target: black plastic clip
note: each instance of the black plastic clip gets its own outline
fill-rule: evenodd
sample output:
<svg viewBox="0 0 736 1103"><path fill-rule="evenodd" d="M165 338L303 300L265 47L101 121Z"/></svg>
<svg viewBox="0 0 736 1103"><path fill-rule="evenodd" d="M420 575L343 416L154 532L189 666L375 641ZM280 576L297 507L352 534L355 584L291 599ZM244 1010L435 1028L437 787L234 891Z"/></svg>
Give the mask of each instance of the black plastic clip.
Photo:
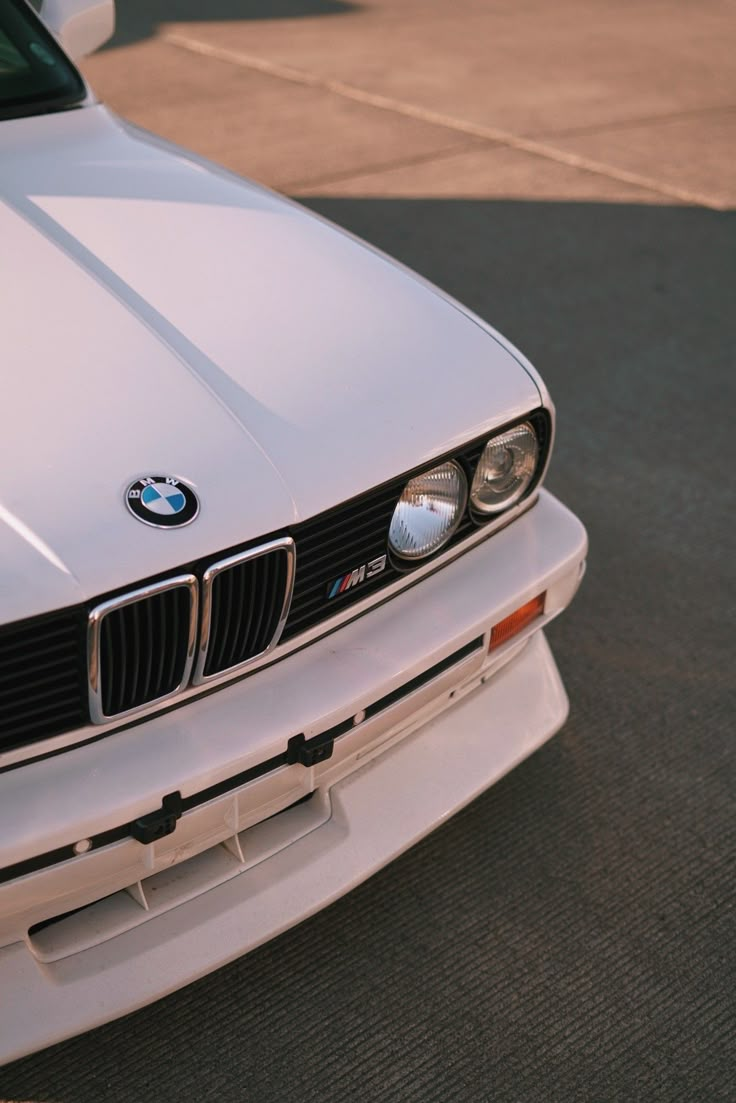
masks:
<svg viewBox="0 0 736 1103"><path fill-rule="evenodd" d="M182 814L182 799L179 790L163 797L161 809L146 815L131 823L130 830L132 837L142 844L149 844L174 832L176 825Z"/></svg>
<svg viewBox="0 0 736 1103"><path fill-rule="evenodd" d="M328 760L332 756L334 748L334 737L325 732L307 741L303 733L293 737L288 741L287 750L287 764L300 763L307 768Z"/></svg>

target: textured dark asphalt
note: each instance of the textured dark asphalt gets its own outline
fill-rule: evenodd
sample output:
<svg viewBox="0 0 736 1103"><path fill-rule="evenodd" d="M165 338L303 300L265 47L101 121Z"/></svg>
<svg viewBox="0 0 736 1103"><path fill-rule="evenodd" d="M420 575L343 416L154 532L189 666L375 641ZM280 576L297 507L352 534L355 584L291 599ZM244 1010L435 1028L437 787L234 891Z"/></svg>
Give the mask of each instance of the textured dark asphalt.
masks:
<svg viewBox="0 0 736 1103"><path fill-rule="evenodd" d="M573 705L569 723L553 741L429 839L332 908L237 963L146 1010L0 1071L0 1099L59 1103L221 1101L510 1101L736 1101L735 717L734 614L736 610L734 445L735 216L697 208L630 203L318 198L309 205L395 254L468 303L520 344L541 369L558 405L558 442L548 485L582 516L591 534L590 567L577 601L549 633Z"/></svg>

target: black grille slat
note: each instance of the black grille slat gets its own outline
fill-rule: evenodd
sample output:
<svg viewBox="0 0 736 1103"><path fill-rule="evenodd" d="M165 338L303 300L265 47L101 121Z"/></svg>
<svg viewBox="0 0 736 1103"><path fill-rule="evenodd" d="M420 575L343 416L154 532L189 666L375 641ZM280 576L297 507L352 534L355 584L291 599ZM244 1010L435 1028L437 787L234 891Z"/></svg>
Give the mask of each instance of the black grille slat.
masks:
<svg viewBox="0 0 736 1103"><path fill-rule="evenodd" d="M204 671L206 677L244 663L266 650L272 641L279 622L284 603L287 578L287 552L282 548L246 559L217 573L211 581L210 641Z"/></svg>
<svg viewBox="0 0 736 1103"><path fill-rule="evenodd" d="M61 694L60 694L55 697L51 695L47 698L35 698L32 705L27 706L23 710L23 722L32 725L42 717L57 710L65 705Z"/></svg>
<svg viewBox="0 0 736 1103"><path fill-rule="evenodd" d="M31 716L24 714L24 720L13 727L13 742L4 739L3 750L12 749L19 745L32 743L36 741L66 732L86 722L86 716L81 718L79 712L75 707L65 710L52 706Z"/></svg>
<svg viewBox="0 0 736 1103"><path fill-rule="evenodd" d="M162 644L156 649L150 668L150 693L154 699L163 695L165 683L163 676L165 657L171 646L172 639L169 628L170 612L165 605L161 621L161 630Z"/></svg>
<svg viewBox="0 0 736 1103"><path fill-rule="evenodd" d="M247 602L247 612L241 618L241 639L239 639L239 654L247 654L248 640L253 641L250 644L250 650L253 654L257 654L257 648L258 644L257 640L253 639L253 632L256 608L255 600ZM242 610L246 609L245 603L246 599L245 575L245 571L237 571L238 576L241 581L241 594Z"/></svg>
<svg viewBox="0 0 736 1103"><path fill-rule="evenodd" d="M140 611L140 602L135 602L129 608L128 622L130 641L129 663L130 681L126 679L125 692L116 712L124 711L126 702L130 702L129 707L134 707L142 702L143 698L138 697L138 687L141 671ZM125 614L121 612L120 620L125 626Z"/></svg>
<svg viewBox="0 0 736 1103"><path fill-rule="evenodd" d="M115 596L107 594L88 604L0 627L0 752L83 727L90 722L87 677L87 619L92 607ZM330 599L327 594L334 580L387 553L387 534L393 510L408 477L449 457L443 456L287 530L296 547L296 572L289 616L281 639L291 640L417 569L411 564L396 565L388 557L385 571ZM165 696L180 683L186 669L191 600L189 588L183 585L147 596L145 606L124 605L103 616L100 628L101 660L101 702L105 715L113 716ZM274 548L267 553L252 555L213 577L210 644L203 672L205 677L231 669L262 653L271 644L283 609L290 557L284 549ZM550 440L549 415L540 409L527 416L537 431L540 447L539 471L545 466ZM470 475L486 441L480 438L452 454ZM201 578L219 557L216 553L178 569ZM466 538L476 530L476 523L467 513L448 546ZM220 551L219 558L237 556L256 542ZM285 532L263 536L259 544L285 536Z"/></svg>
<svg viewBox="0 0 736 1103"><path fill-rule="evenodd" d="M224 616L224 627L221 632L221 638L218 650L218 664L214 669L220 669L232 665L230 658L233 652L232 641L233 635L237 627L238 618L242 611L242 603L237 610L235 606L236 594L236 582L238 571L228 571L220 576L220 584L222 591L219 607L220 616Z"/></svg>
<svg viewBox="0 0 736 1103"><path fill-rule="evenodd" d="M36 663L42 666L43 670L48 670L57 665L62 665L65 661L64 657L59 658L59 652L64 646L65 640L62 638L33 649L33 658ZM7 656L0 652L0 666L6 676L17 669L22 669L29 659L24 649L14 655Z"/></svg>
<svg viewBox="0 0 736 1103"><path fill-rule="evenodd" d="M378 515L368 533L360 530L352 540L345 534L340 541L331 541L323 545L315 544L311 550L303 549L300 541L298 545L300 564L297 574L297 585L301 588L326 571L339 573L351 567L358 567L364 560L359 557L364 556L368 559L374 554L382 554L386 547L388 529L393 512L393 508Z"/></svg>
<svg viewBox="0 0 736 1103"><path fill-rule="evenodd" d="M233 576L232 581L234 589L233 601L242 614L237 618L236 630L234 634L233 646L231 654L235 656L247 653L253 627L253 621L255 606L255 602L247 603L246 580L246 573L241 571L230 572ZM267 555L263 560L266 564L270 561ZM258 647L258 641L254 641L253 645L254 649Z"/></svg>
<svg viewBox="0 0 736 1103"><path fill-rule="evenodd" d="M304 566L300 573L300 580L316 570L321 563L342 563L345 547L348 546L356 550L369 550L375 546L377 541L383 544L393 513L393 508L383 512L363 526L359 526L353 536L346 533L320 543L315 542L312 549L303 549L300 544L299 552ZM381 538L376 537L378 531Z"/></svg>
<svg viewBox="0 0 736 1103"><path fill-rule="evenodd" d="M167 639L171 641L175 641L181 633L182 626L179 619L179 604L173 603L166 610L167 615L165 625L165 630L167 630ZM176 684L175 679L176 672L177 654L175 648L170 645L167 649L163 649L165 655L169 658L166 667L166 677L162 685L172 685Z"/></svg>
<svg viewBox="0 0 736 1103"><path fill-rule="evenodd" d="M380 508L355 515L347 519L339 518L336 523L331 523L325 518L322 529L312 533L296 533L299 537L299 550L302 555L310 556L316 552L326 551L346 540L366 539L375 528L383 523L386 517L390 518L401 491L397 490L388 503L381 503Z"/></svg>
<svg viewBox="0 0 736 1103"><path fill-rule="evenodd" d="M116 681L109 679L102 679L102 709L105 714L110 715L120 711L118 703L124 693L125 679L127 667L127 648L118 646L117 650L118 658L118 675ZM100 629L100 666L102 667L105 655L112 656L116 650L114 639L116 634L120 640L121 627L118 617L109 616L103 620Z"/></svg>
<svg viewBox="0 0 736 1103"><path fill-rule="evenodd" d="M309 567L300 572L296 582L301 590L324 575L331 576L359 566L363 562L383 553L386 549L387 535L390 519L390 515L382 527L382 531L372 534L372 540L354 544L346 541L330 555L315 557ZM329 580L326 576L324 582Z"/></svg>
<svg viewBox="0 0 736 1103"><path fill-rule="evenodd" d="M254 622L252 630L255 646L263 650L262 637L262 628L267 606L269 596L270 568L270 556L263 556L259 565L259 576L254 599Z"/></svg>
<svg viewBox="0 0 736 1103"><path fill-rule="evenodd" d="M386 515L391 515L401 492L401 485L395 489L387 500L381 501L372 507L353 513L347 517L341 517L329 526L329 537L325 539L325 532L323 527L310 534L308 530L300 536L300 550L311 552L314 547L323 547L327 544L331 544L347 537L353 538L356 534L371 531L371 527L377 523Z"/></svg>
<svg viewBox="0 0 736 1103"><path fill-rule="evenodd" d="M3 629L3 634L0 638L0 655L4 659L6 654L12 654L27 646L33 646L35 655L36 646L41 650L53 643L62 643L70 638L70 614L59 614L59 624L52 624L40 623L35 632L32 627L10 624Z"/></svg>
<svg viewBox="0 0 736 1103"><path fill-rule="evenodd" d="M103 710L110 715L121 711L121 703L126 694L128 670L128 663L125 628L125 621L121 618L106 618L102 625L103 638L111 654L114 650L118 656L119 672L116 681L117 685L111 681L105 682L105 695L103 701Z"/></svg>
<svg viewBox="0 0 736 1103"><path fill-rule="evenodd" d="M103 616L100 634L100 678L103 714L113 716L130 711L171 692L181 683L186 670L190 595L187 587L180 585L115 608ZM158 672L165 666L161 656L168 656L165 679ZM172 636L170 624L176 629Z"/></svg>
<svg viewBox="0 0 736 1103"><path fill-rule="evenodd" d="M151 698L155 699L164 695L171 683L164 678L164 665L166 656L176 649L173 646L175 637L172 637L170 626L171 618L171 603L163 603L159 611L159 644L152 648L152 659L148 671L148 691ZM176 671L172 670L168 675L173 681Z"/></svg>
<svg viewBox="0 0 736 1103"><path fill-rule="evenodd" d="M18 700L27 700L28 684L20 685L14 680L11 686L0 688L0 709L10 706ZM67 672L61 665L56 673L50 672L44 680L42 692L52 694L57 693L63 693L68 677Z"/></svg>
<svg viewBox="0 0 736 1103"><path fill-rule="evenodd" d="M151 656L150 661L141 663L142 679L141 697L145 700L150 700L159 695L155 693L151 694L151 686L153 670L158 661L158 657L166 644L165 615L162 619L161 630L161 639L158 647L154 652L153 641L152 602L140 602L142 626L141 631L144 653Z"/></svg>
<svg viewBox="0 0 736 1103"><path fill-rule="evenodd" d="M0 750L7 750L67 731L86 723L86 687L84 679L84 610L72 610L6 626L0 629Z"/></svg>

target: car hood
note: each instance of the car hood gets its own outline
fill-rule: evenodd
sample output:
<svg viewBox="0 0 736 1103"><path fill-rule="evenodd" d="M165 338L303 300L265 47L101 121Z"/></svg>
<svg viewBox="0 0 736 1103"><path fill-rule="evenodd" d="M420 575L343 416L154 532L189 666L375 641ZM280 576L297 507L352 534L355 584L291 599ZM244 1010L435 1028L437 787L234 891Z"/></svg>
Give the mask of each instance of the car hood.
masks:
<svg viewBox="0 0 736 1103"><path fill-rule="evenodd" d="M128 127L99 107L0 124L0 234L5 262L0 268L0 336L4 362L0 430L0 621L9 621L80 601L296 523L423 462L539 404L539 392L531 376L500 339L425 282L302 208ZM125 508L124 491L131 481L150 472L189 480L201 498L201 514L191 526L161 531L138 523Z"/></svg>

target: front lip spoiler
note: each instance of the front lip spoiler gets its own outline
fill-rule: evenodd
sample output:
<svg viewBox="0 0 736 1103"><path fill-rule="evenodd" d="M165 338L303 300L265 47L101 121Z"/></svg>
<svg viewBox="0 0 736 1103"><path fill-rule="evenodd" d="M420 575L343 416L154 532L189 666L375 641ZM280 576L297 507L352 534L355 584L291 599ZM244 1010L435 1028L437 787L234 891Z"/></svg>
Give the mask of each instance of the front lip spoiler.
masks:
<svg viewBox="0 0 736 1103"><path fill-rule="evenodd" d="M293 736L284 752L183 799L178 792L164 796L162 803L163 814L166 815L166 801L175 794L178 798L178 810L181 815L284 766L298 762L307 767L315 764L305 759L303 751L318 746L322 752L320 762L331 756L331 750L335 740L356 728L355 718L351 717L306 740L303 735ZM365 707L363 719L372 719L404 698L420 689L470 656L483 650L485 636L479 636L387 695ZM75 859L81 855L74 844L55 849L0 869L0 884ZM152 812L147 816L89 837L85 842L90 844L82 853L87 854L128 838L139 838L139 824L142 819L152 818L158 813ZM324 753L325 748L329 749L329 754Z"/></svg>
<svg viewBox="0 0 736 1103"><path fill-rule="evenodd" d="M0 982L8 1011L0 1035L0 1065L144 1006L221 967L296 925L351 890L460 810L552 736L567 717L567 699L544 635L540 632L490 681L394 744L365 756L360 767L329 786L328 816L320 825L235 876L167 910L148 914L138 925L69 956L41 964L26 940L19 940L0 950Z"/></svg>

